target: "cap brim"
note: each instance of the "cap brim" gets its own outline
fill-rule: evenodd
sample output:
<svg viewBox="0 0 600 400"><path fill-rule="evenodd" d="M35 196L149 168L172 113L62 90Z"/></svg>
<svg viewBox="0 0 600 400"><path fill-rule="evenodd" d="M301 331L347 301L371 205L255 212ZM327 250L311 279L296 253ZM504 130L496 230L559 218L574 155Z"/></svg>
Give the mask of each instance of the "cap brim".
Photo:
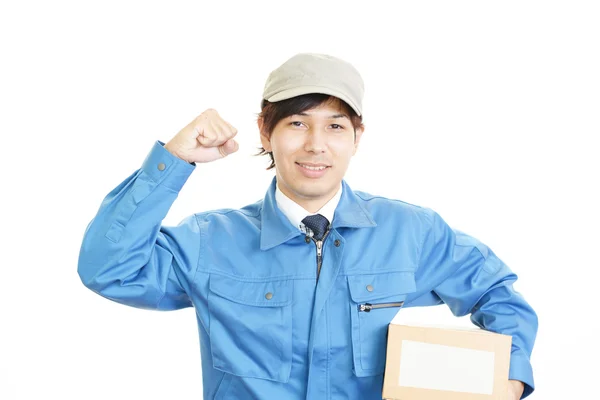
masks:
<svg viewBox="0 0 600 400"><path fill-rule="evenodd" d="M319 86L303 86L284 90L277 93L265 99L270 102L276 102L307 94L317 93L330 95L339 98L345 102L356 112L358 116L361 116L361 110L344 94L336 90L325 87Z"/></svg>

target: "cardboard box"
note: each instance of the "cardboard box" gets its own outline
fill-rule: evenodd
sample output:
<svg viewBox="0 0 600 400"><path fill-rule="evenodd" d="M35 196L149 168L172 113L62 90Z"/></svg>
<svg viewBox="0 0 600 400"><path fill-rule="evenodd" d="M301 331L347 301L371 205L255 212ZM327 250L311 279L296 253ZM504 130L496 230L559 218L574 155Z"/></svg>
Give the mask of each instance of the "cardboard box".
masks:
<svg viewBox="0 0 600 400"><path fill-rule="evenodd" d="M403 325L392 322L389 326L386 363L383 390L383 399L403 400L505 400L508 392L508 377L512 337L483 330L476 328L442 327L419 325Z"/></svg>

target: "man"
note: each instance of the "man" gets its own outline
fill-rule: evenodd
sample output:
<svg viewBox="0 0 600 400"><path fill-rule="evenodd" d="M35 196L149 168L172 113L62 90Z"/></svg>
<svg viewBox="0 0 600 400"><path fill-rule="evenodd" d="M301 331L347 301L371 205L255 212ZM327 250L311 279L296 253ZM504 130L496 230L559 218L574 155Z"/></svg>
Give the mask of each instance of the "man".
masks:
<svg viewBox="0 0 600 400"><path fill-rule="evenodd" d="M140 169L109 193L86 232L81 249L78 271L85 285L104 297L134 307L169 310L195 306L200 328L204 399L381 399L387 326L400 308L446 303L457 317L468 314L479 327L513 336L508 399L515 400L529 395L534 390L530 357L537 329L537 314L511 286L517 278L486 245L460 232L453 231L433 210L352 190L343 178L363 134L362 114L363 82L355 68L347 62L327 55L298 54L273 71L266 82L258 125L264 153L269 155L276 175L263 200L238 210L219 210L194 214L175 227L160 226L164 217L197 164L219 160L237 151L236 130L214 110L205 111L165 144L157 141Z"/></svg>

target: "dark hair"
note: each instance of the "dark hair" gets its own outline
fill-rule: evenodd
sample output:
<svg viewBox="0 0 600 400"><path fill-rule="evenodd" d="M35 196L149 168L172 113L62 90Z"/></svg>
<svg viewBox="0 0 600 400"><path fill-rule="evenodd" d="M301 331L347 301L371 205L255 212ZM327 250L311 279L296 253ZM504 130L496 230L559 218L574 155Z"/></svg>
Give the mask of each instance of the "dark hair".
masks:
<svg viewBox="0 0 600 400"><path fill-rule="evenodd" d="M336 97L324 94L307 94L276 102L270 102L264 99L261 104L261 111L257 116L263 119L263 130L269 138L276 125L283 119L318 107L323 104L330 103L339 107L349 116L354 129L354 134L356 139L356 128L365 129L362 120L362 116L358 116L357 114L347 103ZM268 170L275 167L275 161L272 152L267 152L263 147L259 147L260 152L255 155L269 155L271 162L267 169Z"/></svg>

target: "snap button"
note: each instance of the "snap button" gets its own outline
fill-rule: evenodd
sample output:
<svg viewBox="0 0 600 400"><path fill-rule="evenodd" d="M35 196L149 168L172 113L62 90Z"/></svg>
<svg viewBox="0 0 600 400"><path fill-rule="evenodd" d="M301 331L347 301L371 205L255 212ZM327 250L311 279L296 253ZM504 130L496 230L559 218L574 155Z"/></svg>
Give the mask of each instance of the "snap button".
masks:
<svg viewBox="0 0 600 400"><path fill-rule="evenodd" d="M373 287L373 286L369 284L369 285L366 286L367 291L372 292L374 288Z"/></svg>
<svg viewBox="0 0 600 400"><path fill-rule="evenodd" d="M164 163L159 163L158 166L158 170L163 171L166 167Z"/></svg>
<svg viewBox="0 0 600 400"><path fill-rule="evenodd" d="M339 239L338 241L337 238L334 242L334 245L337 247L339 247L341 243Z"/></svg>
<svg viewBox="0 0 600 400"><path fill-rule="evenodd" d="M305 242L308 243L310 243L311 240L309 236L306 236L305 238Z"/></svg>
<svg viewBox="0 0 600 400"><path fill-rule="evenodd" d="M266 293L265 298L268 300L272 299L273 295L271 292L267 292L269 293Z"/></svg>

